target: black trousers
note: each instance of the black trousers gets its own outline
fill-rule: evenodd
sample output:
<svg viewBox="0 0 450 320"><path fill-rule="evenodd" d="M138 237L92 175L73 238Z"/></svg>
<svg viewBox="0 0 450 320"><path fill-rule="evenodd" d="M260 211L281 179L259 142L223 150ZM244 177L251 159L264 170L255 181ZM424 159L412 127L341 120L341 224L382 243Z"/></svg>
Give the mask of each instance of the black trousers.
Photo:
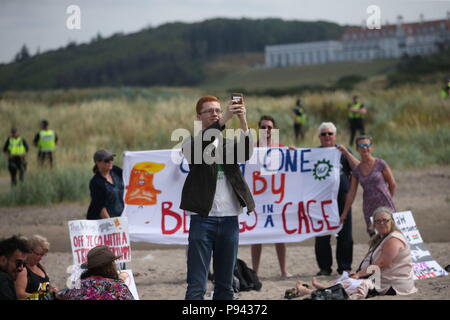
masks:
<svg viewBox="0 0 450 320"><path fill-rule="evenodd" d="M356 131L359 131L361 135L364 135L365 133L364 119L360 118L355 118L357 119L349 119L350 135L350 139L349 144L350 146L353 145L354 140L356 133Z"/></svg>
<svg viewBox="0 0 450 320"><path fill-rule="evenodd" d="M52 166L53 168L53 152L47 152L39 151L38 154L38 163L40 166L44 166L47 158L48 161L51 168Z"/></svg>
<svg viewBox="0 0 450 320"><path fill-rule="evenodd" d="M8 169L10 173L11 179L11 184L16 186L17 182L17 173L19 173L19 178L21 182L23 182L26 169L26 161L24 157L18 156L13 156L9 158L8 163Z"/></svg>
<svg viewBox="0 0 450 320"><path fill-rule="evenodd" d="M338 234L336 248L337 271L340 272L351 269L353 254L352 224L351 210L350 210L342 229ZM318 237L315 238L315 251L317 263L321 271L324 270L331 272L331 269L333 261L331 243L331 235Z"/></svg>
<svg viewBox="0 0 450 320"><path fill-rule="evenodd" d="M300 140L299 139L300 136L303 141L304 138L303 125L299 123L294 123L294 132L296 141Z"/></svg>

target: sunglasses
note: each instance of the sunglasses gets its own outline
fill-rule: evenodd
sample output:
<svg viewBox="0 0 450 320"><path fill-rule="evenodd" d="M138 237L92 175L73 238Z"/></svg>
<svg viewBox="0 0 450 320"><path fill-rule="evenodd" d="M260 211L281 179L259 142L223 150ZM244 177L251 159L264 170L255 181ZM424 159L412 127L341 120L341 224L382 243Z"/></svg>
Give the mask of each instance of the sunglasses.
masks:
<svg viewBox="0 0 450 320"><path fill-rule="evenodd" d="M200 112L200 114L208 113L211 114L215 113L220 114L222 114L222 110L221 109L217 109L214 108L210 109Z"/></svg>
<svg viewBox="0 0 450 320"><path fill-rule="evenodd" d="M262 126L259 128L264 129L270 130L274 128L271 126Z"/></svg>
<svg viewBox="0 0 450 320"><path fill-rule="evenodd" d="M367 148L371 147L372 144L358 144L358 147L361 148Z"/></svg>
<svg viewBox="0 0 450 320"><path fill-rule="evenodd" d="M114 159L112 158L108 158L110 159L104 159L103 161L104 163L108 163L114 161Z"/></svg>
<svg viewBox="0 0 450 320"><path fill-rule="evenodd" d="M332 132L323 132L319 134L321 135L319 136L324 136L322 137L329 135L327 136L331 136L335 134Z"/></svg>
<svg viewBox="0 0 450 320"><path fill-rule="evenodd" d="M16 268L26 267L24 266L26 266L26 262L22 260L16 260Z"/></svg>
<svg viewBox="0 0 450 320"><path fill-rule="evenodd" d="M392 220L390 219L378 219L373 221L375 222L373 223L378 224L382 224L382 223L384 224Z"/></svg>

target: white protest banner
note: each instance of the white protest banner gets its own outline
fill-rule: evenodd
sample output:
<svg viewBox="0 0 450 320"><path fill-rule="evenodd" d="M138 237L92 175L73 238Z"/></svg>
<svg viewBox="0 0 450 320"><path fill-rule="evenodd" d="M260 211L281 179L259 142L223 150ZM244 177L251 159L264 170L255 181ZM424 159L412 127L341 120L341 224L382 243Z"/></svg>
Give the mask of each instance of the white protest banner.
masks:
<svg viewBox="0 0 450 320"><path fill-rule="evenodd" d="M423 241L412 214L411 211L400 212L394 213L394 217L396 224L407 240L410 246L412 258L412 262L414 273L414 278L415 280L419 279L430 278L447 275L448 274L432 257L427 247Z"/></svg>
<svg viewBox="0 0 450 320"><path fill-rule="evenodd" d="M253 195L256 205L255 211L248 214L244 213L239 216L240 232L240 244L291 242L297 242L320 235L336 234L340 230L337 197L339 186L341 153L335 148L290 149L284 148L255 148L252 158L241 166L241 170ZM182 190L189 168L179 149L174 149L124 153L123 177L126 187L124 199L125 207L123 215L128 217L131 240L167 244L187 244L190 217L183 210L179 209Z"/></svg>
<svg viewBox="0 0 450 320"><path fill-rule="evenodd" d="M91 248L100 245L107 245L115 255L121 255L122 257L115 261L120 262L124 262L131 261L131 250L128 229L128 219L125 217L96 220L73 220L68 222L72 250L74 262L76 265L86 262L87 254Z"/></svg>

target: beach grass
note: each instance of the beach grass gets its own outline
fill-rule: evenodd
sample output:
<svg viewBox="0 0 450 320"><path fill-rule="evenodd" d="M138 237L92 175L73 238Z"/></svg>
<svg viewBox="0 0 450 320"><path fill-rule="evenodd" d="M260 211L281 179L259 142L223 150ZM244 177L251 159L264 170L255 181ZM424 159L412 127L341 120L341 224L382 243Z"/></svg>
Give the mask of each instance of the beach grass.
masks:
<svg viewBox="0 0 450 320"><path fill-rule="evenodd" d="M102 88L35 92L10 92L5 94L0 102L0 134L4 143L12 126L16 126L29 145L28 170L25 184L11 190L8 184L0 184L0 205L43 204L67 201L85 200L89 197L88 185L92 172L92 155L97 149L106 148L119 155L115 164L122 165L122 152L127 151L171 149L181 141L171 141L171 133L178 128L185 128L192 132L195 115L195 103L199 97L209 93L198 89L176 88ZM256 129L259 117L264 114L273 115L280 130L280 143L300 147L315 147L319 145L317 129L321 122L328 121L334 122L338 129L338 142L348 146L349 134L347 127L347 106L353 94L358 94L367 107L366 132L374 138L374 155L383 158L393 168L410 168L450 164L450 101L444 101L439 96L439 84L409 85L388 89L373 85L373 80L360 83L353 91L338 91L323 93L306 93L302 95L307 115L305 139L296 145L293 133L291 114L297 96L288 95L279 97L261 96L245 96L249 127ZM38 132L40 119L47 119L58 135L59 141L55 154L55 169L43 171L37 167L36 149L32 144L33 137ZM0 177L8 180L7 161L4 156L0 160ZM224 91L217 95L223 101L229 100L228 94ZM230 125L236 128L240 125L235 118Z"/></svg>

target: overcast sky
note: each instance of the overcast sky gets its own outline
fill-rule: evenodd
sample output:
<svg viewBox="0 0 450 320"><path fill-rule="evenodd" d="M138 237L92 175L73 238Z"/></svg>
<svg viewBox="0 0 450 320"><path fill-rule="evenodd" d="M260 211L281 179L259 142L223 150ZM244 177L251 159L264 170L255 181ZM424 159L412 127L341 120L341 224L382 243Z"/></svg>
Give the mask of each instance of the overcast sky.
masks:
<svg viewBox="0 0 450 320"><path fill-rule="evenodd" d="M196 22L216 17L239 18L263 18L274 17L290 20L303 20L308 21L325 20L342 24L360 24L370 16L366 12L369 5L377 5L381 9L381 22L395 23L397 15L401 14L406 22L414 22L419 20L419 15L423 13L425 20L446 19L446 12L450 10L450 0L0 0L0 63L9 62L25 43L31 54L35 54L39 47L40 52L65 46L69 41L88 42L99 32L104 38L118 32L131 33L149 26L155 27L164 23L177 21L188 22ZM77 5L81 10L80 29L69 30L66 23L71 15L66 12L69 5Z"/></svg>

